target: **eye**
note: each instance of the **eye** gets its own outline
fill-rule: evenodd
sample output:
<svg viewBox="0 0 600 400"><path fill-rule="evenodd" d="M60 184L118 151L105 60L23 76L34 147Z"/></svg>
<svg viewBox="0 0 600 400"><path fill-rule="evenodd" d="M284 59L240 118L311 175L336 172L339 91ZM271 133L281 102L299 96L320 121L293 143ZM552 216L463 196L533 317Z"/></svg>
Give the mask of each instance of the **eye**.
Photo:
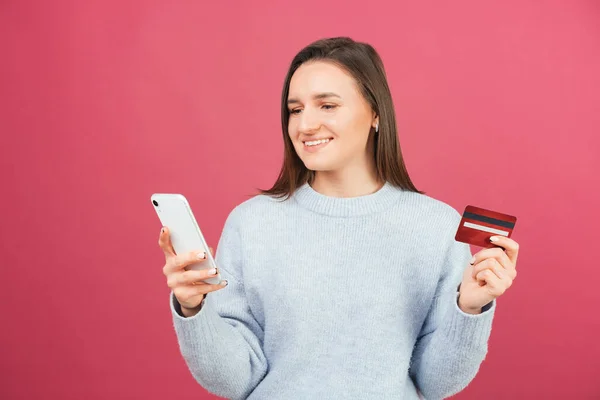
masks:
<svg viewBox="0 0 600 400"><path fill-rule="evenodd" d="M289 113L292 114L300 114L298 113L302 110L300 109L292 109L294 110L289 110Z"/></svg>
<svg viewBox="0 0 600 400"><path fill-rule="evenodd" d="M325 104L321 107L326 110L332 110L336 108L337 106L338 105L330 104Z"/></svg>

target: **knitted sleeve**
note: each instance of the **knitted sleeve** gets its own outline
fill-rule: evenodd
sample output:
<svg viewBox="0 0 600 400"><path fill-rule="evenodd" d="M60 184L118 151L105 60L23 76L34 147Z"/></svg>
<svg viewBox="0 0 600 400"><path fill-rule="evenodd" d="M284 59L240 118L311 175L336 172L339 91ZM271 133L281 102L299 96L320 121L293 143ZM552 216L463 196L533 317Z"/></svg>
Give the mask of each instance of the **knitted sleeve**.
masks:
<svg viewBox="0 0 600 400"><path fill-rule="evenodd" d="M181 353L192 375L200 385L213 394L230 399L244 399L253 390L266 374L268 367L262 348L263 338L263 331L251 313L246 298L243 281L241 277L243 257L235 209L227 219L218 246L215 260L222 278L228 280L228 285L224 288L208 294L200 311L192 317L186 319L180 315L176 298L171 292L170 302L174 326Z"/></svg>
<svg viewBox="0 0 600 400"><path fill-rule="evenodd" d="M476 375L487 353L487 345L490 334L495 308L495 300L484 307L481 314L476 315L464 313L457 305L458 288L465 270L472 256L469 245L451 240L447 250L441 277L436 290L436 294L424 323L413 351L409 373L419 390L427 400L441 399L454 395L466 387Z"/></svg>

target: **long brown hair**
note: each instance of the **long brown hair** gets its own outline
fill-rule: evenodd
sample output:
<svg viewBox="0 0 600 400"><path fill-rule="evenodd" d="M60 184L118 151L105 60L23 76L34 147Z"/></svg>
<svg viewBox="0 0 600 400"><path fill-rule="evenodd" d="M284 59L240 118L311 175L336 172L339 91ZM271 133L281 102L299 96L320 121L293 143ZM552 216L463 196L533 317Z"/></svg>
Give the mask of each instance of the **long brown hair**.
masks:
<svg viewBox="0 0 600 400"><path fill-rule="evenodd" d="M409 191L425 193L417 190L410 179L404 163L398 139L395 112L382 61L375 49L369 44L355 41L347 37L337 37L318 40L303 48L293 59L286 76L281 99L281 117L284 146L284 160L278 177L272 188L265 190L259 189L260 193L279 198L289 196L299 187L314 179L314 171L308 170L297 154L288 133L289 111L287 103L289 92L290 81L295 71L303 64L309 61L324 61L331 62L347 71L355 79L362 94L373 110L379 117L379 131L377 135L372 129L370 134L374 135L374 150L377 178Z"/></svg>

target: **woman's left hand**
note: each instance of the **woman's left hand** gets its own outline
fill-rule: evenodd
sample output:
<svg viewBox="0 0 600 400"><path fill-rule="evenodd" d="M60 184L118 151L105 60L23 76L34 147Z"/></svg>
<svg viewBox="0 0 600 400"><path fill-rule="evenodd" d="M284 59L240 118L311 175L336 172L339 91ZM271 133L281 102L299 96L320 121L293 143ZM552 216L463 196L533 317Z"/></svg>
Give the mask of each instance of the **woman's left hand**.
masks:
<svg viewBox="0 0 600 400"><path fill-rule="evenodd" d="M475 254L469 266L464 273L462 282L460 286L458 304L461 310L466 313L475 314L481 313L483 307L504 293L512 284L517 275L516 266L519 248L518 243L511 239L503 236L493 236L491 240L497 247L484 249Z"/></svg>

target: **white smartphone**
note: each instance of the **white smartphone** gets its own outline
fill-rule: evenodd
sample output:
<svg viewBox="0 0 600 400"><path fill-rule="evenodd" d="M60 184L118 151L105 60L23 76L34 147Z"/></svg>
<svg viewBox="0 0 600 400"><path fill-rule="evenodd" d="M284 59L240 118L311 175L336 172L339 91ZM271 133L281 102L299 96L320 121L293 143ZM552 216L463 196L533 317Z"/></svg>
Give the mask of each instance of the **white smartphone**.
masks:
<svg viewBox="0 0 600 400"><path fill-rule="evenodd" d="M181 194L156 193L151 196L151 201L162 225L168 227L170 232L170 237L173 248L178 255L193 251L199 251L204 250L207 256L206 260L188 266L187 269L200 270L205 269L216 268L215 262L203 235L192 212L191 208L186 198ZM220 273L215 277L207 279L203 281L210 284L218 284L221 280Z"/></svg>

